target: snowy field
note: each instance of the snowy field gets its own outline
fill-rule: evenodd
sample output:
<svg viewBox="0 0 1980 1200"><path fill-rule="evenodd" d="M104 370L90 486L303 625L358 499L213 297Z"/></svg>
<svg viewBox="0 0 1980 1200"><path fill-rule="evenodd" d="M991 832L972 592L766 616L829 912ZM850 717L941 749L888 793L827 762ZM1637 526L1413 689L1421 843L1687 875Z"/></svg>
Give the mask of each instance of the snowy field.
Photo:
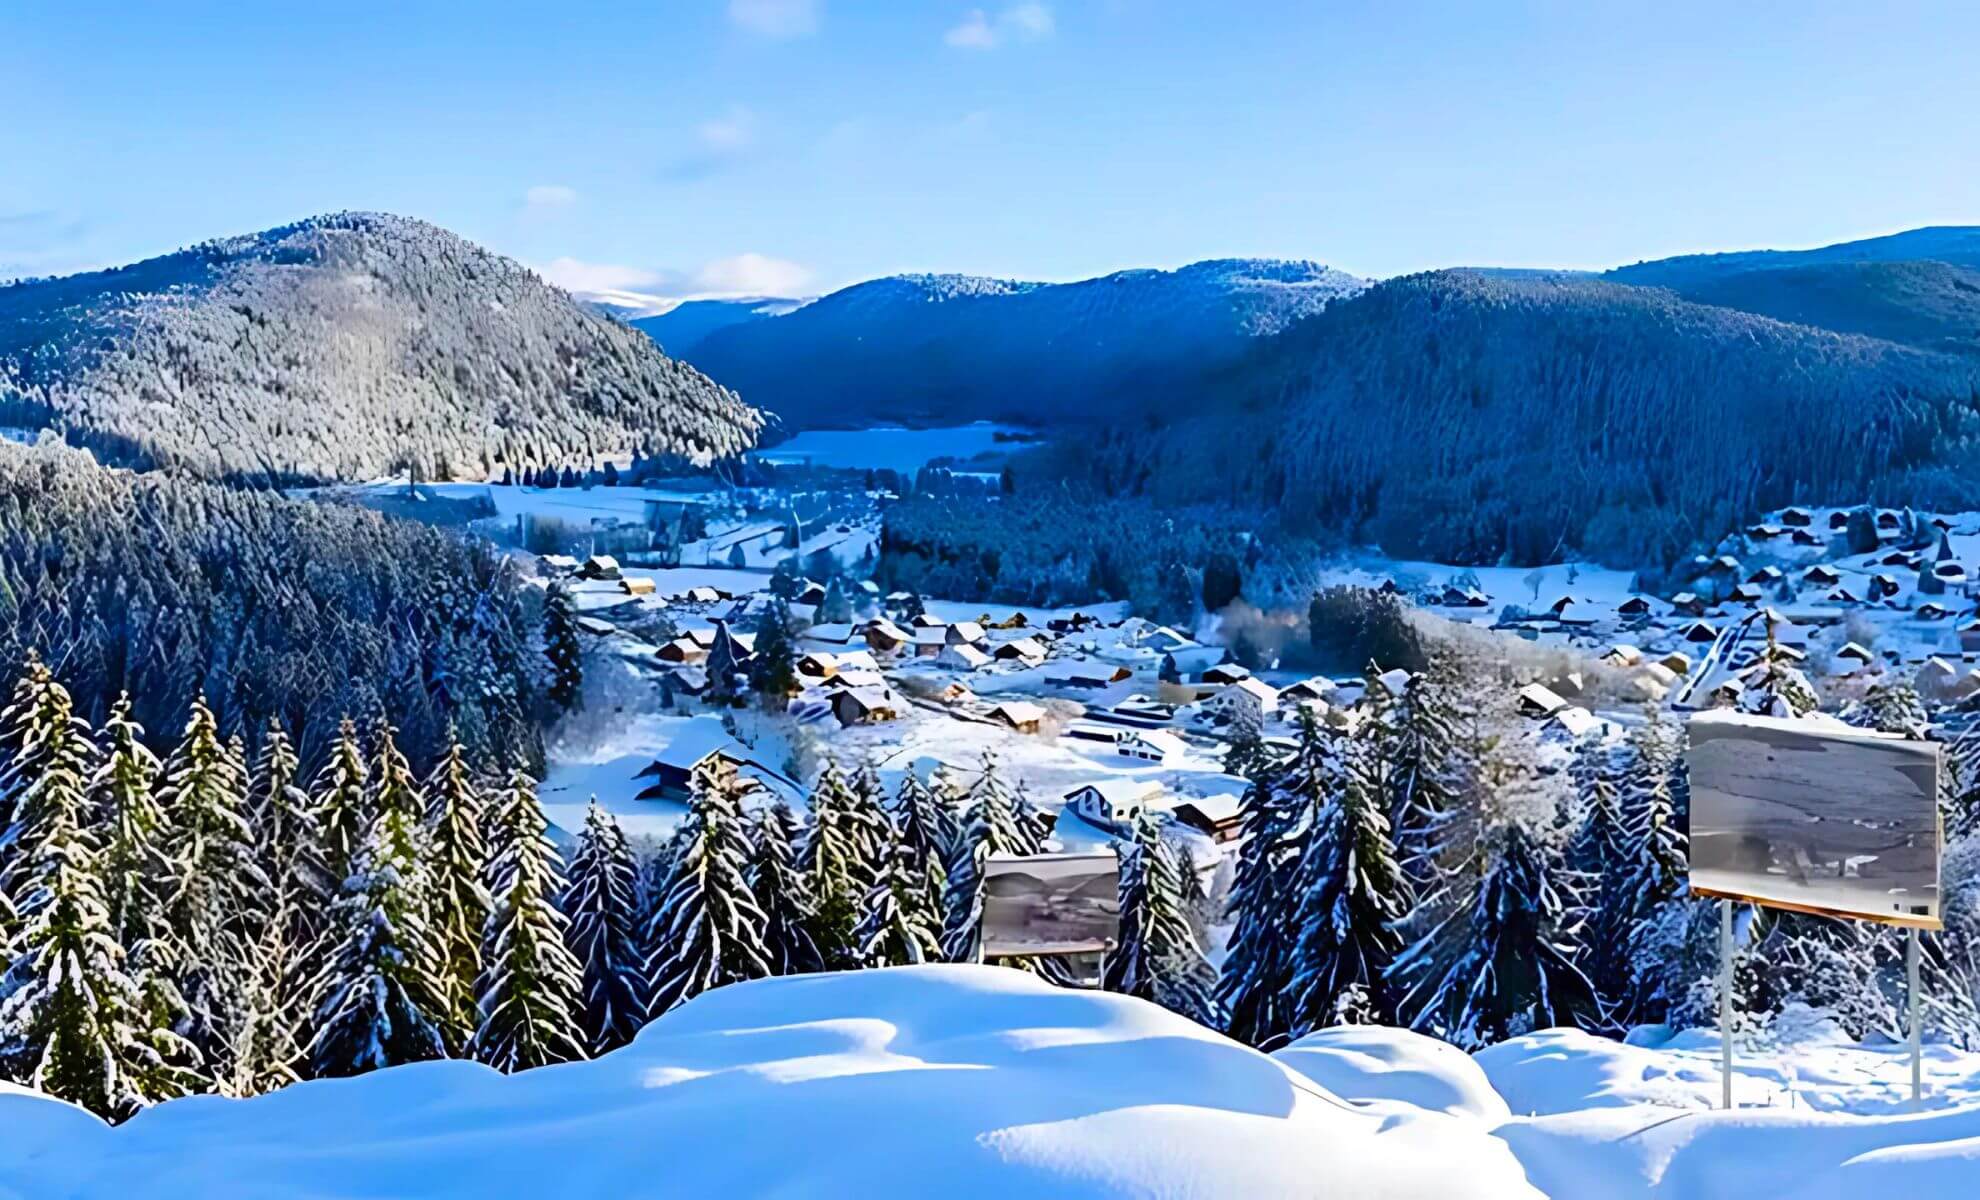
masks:
<svg viewBox="0 0 1980 1200"><path fill-rule="evenodd" d="M905 473L916 471L934 459L946 457L964 461L986 452L1004 452L1026 443L997 442L997 434L1025 436L1027 431L983 421L959 426L925 429L878 427L861 430L808 430L772 448L751 455L761 461L780 464L805 463L821 467L861 469L891 469Z"/></svg>
<svg viewBox="0 0 1980 1200"><path fill-rule="evenodd" d="M1980 1177L1980 1057L1935 1053L1935 1084L1964 1089L1923 1116L1851 1116L1842 1102L1872 1082L1900 1079L1902 1057L1823 1044L1793 1050L1810 1104L1711 1111L1717 1072L1696 1047L1625 1046L1559 1030L1530 1035L1471 1058L1442 1043L1393 1029L1326 1030L1268 1057L1137 999L1053 988L1015 970L939 965L763 981L710 992L648 1026L632 1046L603 1058L504 1077L474 1062L403 1065L356 1079L309 1081L252 1101L199 1097L164 1104L113 1130L82 1110L20 1090L0 1092L0 1196L287 1198L681 1195L737 1197L1351 1197L1357 1200L1754 1200L1862 1197L1920 1200L1971 1196Z"/></svg>

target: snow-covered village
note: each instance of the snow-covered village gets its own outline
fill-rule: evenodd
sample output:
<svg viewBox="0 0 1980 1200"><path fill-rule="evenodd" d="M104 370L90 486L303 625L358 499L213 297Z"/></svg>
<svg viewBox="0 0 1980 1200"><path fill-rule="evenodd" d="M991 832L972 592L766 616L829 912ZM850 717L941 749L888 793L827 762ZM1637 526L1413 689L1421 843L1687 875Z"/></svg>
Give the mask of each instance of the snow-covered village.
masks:
<svg viewBox="0 0 1980 1200"><path fill-rule="evenodd" d="M0 1198L1013 1197L1097 1200L1736 1200L1980 1193L1980 255L1977 18L1966 10L1418 6L952 3L750 0L318 13L28 2L0 19L0 288Z"/></svg>

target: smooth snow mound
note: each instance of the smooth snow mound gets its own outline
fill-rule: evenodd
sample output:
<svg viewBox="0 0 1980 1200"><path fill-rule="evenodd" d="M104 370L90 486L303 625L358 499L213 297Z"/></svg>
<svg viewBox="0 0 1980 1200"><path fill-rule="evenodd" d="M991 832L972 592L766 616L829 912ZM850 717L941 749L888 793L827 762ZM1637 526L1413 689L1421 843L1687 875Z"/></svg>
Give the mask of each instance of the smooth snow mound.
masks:
<svg viewBox="0 0 1980 1200"><path fill-rule="evenodd" d="M1152 1005L1119 996L1057 989L1011 969L971 966L932 966L767 980L714 991L650 1025L632 1046L603 1058L504 1077L470 1062L421 1063L355 1079L307 1082L250 1102L198 1096L160 1106L113 1130L71 1106L27 1094L0 1094L0 1196L200 1198L717 1196L730 1197L1324 1197L1524 1200L1538 1195L1488 1123L1422 1111L1360 1109L1283 1064Z"/></svg>
<svg viewBox="0 0 1980 1200"><path fill-rule="evenodd" d="M1394 1101L1421 1109L1497 1123L1511 1115L1507 1106L1474 1059L1453 1045L1407 1030L1377 1026L1342 1026L1312 1033L1275 1052L1273 1057L1334 1094L1358 1102Z"/></svg>

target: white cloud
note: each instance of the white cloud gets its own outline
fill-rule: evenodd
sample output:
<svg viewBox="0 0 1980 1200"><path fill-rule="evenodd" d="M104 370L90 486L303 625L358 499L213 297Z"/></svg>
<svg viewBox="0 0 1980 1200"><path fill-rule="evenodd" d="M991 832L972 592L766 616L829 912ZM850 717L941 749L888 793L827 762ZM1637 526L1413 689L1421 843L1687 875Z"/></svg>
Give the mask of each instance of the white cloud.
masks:
<svg viewBox="0 0 1980 1200"><path fill-rule="evenodd" d="M707 263L696 273L695 283L709 295L754 296L799 296L812 279L812 272L796 262L749 252Z"/></svg>
<svg viewBox="0 0 1980 1200"><path fill-rule="evenodd" d="M543 213L570 207L577 201L577 192L572 188L561 185L536 185L527 189L524 196L524 209L531 213Z"/></svg>
<svg viewBox="0 0 1980 1200"><path fill-rule="evenodd" d="M614 264L587 263L570 257L561 257L538 268L540 274L550 283L575 293L596 293L620 291L636 291L666 286L668 278L664 273L643 268Z"/></svg>
<svg viewBox="0 0 1980 1200"><path fill-rule="evenodd" d="M977 50L993 50L1011 41L1038 41L1052 36L1057 28L1051 7L1042 3L1026 2L1007 7L992 17L982 9L971 9L960 23L946 31L944 41L952 47Z"/></svg>
<svg viewBox="0 0 1980 1200"><path fill-rule="evenodd" d="M765 296L794 297L805 295L814 275L799 263L752 252L710 261L693 271L648 268L621 264L592 263L565 256L534 268L545 280L580 297L601 300L632 312L662 313L682 300Z"/></svg>
<svg viewBox="0 0 1980 1200"><path fill-rule="evenodd" d="M729 0L728 11L730 21L739 27L754 33L777 38L789 38L814 34L819 27L820 7L818 0Z"/></svg>

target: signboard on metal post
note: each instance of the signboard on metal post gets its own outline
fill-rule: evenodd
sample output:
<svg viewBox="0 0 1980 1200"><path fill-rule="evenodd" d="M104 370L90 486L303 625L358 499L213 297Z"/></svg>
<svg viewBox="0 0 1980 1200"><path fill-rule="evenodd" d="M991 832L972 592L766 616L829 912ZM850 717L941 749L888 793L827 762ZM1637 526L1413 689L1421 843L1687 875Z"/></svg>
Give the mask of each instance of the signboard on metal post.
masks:
<svg viewBox="0 0 1980 1200"><path fill-rule="evenodd" d="M1693 893L1722 900L1720 999L1724 1106L1731 1107L1732 902L1743 902L1785 910L1908 927L1907 959L1914 1104L1920 1100L1919 930L1940 928L1940 745L1858 729L1827 717L1788 719L1712 710L1690 718L1686 759L1690 786L1690 885Z"/></svg>
<svg viewBox="0 0 1980 1200"><path fill-rule="evenodd" d="M1118 937L1118 860L1112 851L1021 856L992 856L986 863L983 908L983 951L987 957L1071 954L1105 952Z"/></svg>

